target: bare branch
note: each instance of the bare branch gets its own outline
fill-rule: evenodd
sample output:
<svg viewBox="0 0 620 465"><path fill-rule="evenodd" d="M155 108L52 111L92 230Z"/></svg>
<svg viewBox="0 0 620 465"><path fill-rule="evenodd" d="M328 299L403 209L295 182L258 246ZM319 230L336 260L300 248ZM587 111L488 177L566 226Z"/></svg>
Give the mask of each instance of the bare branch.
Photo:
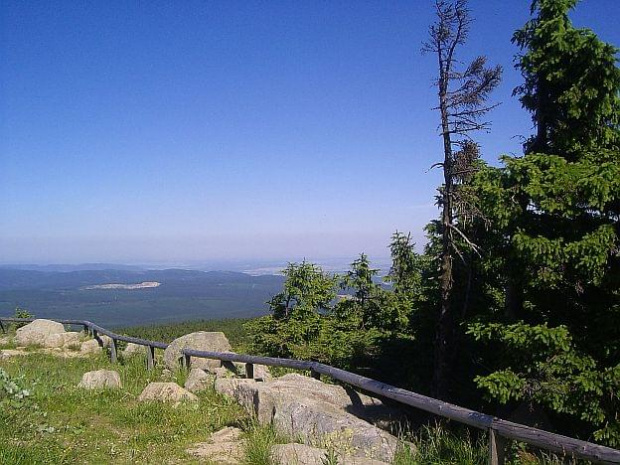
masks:
<svg viewBox="0 0 620 465"><path fill-rule="evenodd" d="M478 246L467 238L467 237L457 226L453 224L452 224L447 225L447 226L458 233L474 252L479 256L481 256Z"/></svg>

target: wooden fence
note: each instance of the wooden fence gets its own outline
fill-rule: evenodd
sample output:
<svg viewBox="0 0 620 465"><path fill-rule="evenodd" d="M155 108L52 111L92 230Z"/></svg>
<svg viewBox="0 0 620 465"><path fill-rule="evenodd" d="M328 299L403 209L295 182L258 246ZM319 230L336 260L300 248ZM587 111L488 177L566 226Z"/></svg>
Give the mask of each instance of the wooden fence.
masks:
<svg viewBox="0 0 620 465"><path fill-rule="evenodd" d="M503 454L507 440L521 441L536 447L558 453L562 456L589 460L596 463L611 464L620 464L620 451L615 449L553 433L512 422L403 389L369 378L317 362L229 353L202 351L187 349L182 351L182 364L189 369L192 357L212 359L223 361L245 363L246 375L252 378L255 365L275 366L308 371L315 378L319 379L322 374L375 395L480 429L488 431L489 437L489 464L498 465L504 462ZM120 335L85 320L52 320L67 325L81 326L103 345L99 335L111 337L110 356L112 361L117 362L119 341L146 346L147 366L150 370L155 362L155 349L166 349L169 344ZM2 322L30 322L34 319L0 317L0 327Z"/></svg>

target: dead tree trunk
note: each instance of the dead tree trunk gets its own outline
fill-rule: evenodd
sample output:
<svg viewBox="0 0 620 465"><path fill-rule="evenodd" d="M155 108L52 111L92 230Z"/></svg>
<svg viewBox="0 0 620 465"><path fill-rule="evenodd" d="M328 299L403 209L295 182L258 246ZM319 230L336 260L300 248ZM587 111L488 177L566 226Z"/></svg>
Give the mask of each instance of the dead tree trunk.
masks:
<svg viewBox="0 0 620 465"><path fill-rule="evenodd" d="M430 28L430 37L422 51L437 54L439 73L436 83L438 90L441 134L443 142L443 161L437 164L443 168L443 182L438 200L441 210L441 239L442 249L439 257L440 267L440 300L435 341L434 370L432 390L434 397L449 400L449 378L454 361L457 319L452 305L453 271L453 261L455 252L464 259L464 255L458 251L457 241L470 247L476 247L466 236L466 231L459 229L459 218L455 216L455 180L463 178L462 174L471 168L463 165L463 161L455 158L468 152L464 147L472 143L468 132L487 128L488 124L479 120L495 106L485 106L487 97L500 81L502 67L486 68L486 57L476 57L463 72L454 69L457 64L455 53L458 46L465 43L471 22L466 0L435 0L437 20ZM460 146L462 150L454 152L454 145ZM458 160L459 170L454 169Z"/></svg>

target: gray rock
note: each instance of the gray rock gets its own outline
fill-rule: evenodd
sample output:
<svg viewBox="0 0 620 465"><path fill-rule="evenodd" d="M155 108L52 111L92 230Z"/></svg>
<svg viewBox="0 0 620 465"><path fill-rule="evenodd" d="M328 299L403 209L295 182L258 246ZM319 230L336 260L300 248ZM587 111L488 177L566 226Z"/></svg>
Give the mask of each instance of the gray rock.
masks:
<svg viewBox="0 0 620 465"><path fill-rule="evenodd" d="M146 355L146 347L144 346L132 343L128 343L126 347L123 351L122 353L125 358L129 358L138 355Z"/></svg>
<svg viewBox="0 0 620 465"><path fill-rule="evenodd" d="M237 399L242 405L247 406L247 411L252 411L252 400L240 400L242 395L237 392L238 387L243 384L253 384L257 382L253 379L233 378L217 377L215 380L214 387L215 391L221 394ZM254 392L250 390L249 392Z"/></svg>
<svg viewBox="0 0 620 465"><path fill-rule="evenodd" d="M109 336L103 335L98 335L97 338L98 338L100 342L100 346L107 348L111 346L112 342L112 340Z"/></svg>
<svg viewBox="0 0 620 465"><path fill-rule="evenodd" d="M211 374L212 374L217 378L234 378L235 374L224 366L220 366L220 367L211 368L207 368L206 371Z"/></svg>
<svg viewBox="0 0 620 465"><path fill-rule="evenodd" d="M338 464L341 465L389 465L389 463L369 458L363 457L349 457L347 456L343 457L339 456Z"/></svg>
<svg viewBox="0 0 620 465"><path fill-rule="evenodd" d="M38 319L16 330L15 342L18 346L43 345L47 337L65 332L64 326L61 324L50 320Z"/></svg>
<svg viewBox="0 0 620 465"><path fill-rule="evenodd" d="M62 334L64 343L63 347L75 346L74 347L80 346L82 337L82 334L78 332L67 332Z"/></svg>
<svg viewBox="0 0 620 465"><path fill-rule="evenodd" d="M244 363L237 363L223 362L222 366L213 368L209 367L205 369L208 373L214 374L218 378L245 378L246 374L246 367ZM259 381L270 381L272 378L268 367L260 365L254 365L254 373L253 379Z"/></svg>
<svg viewBox="0 0 620 465"><path fill-rule="evenodd" d="M290 443L292 444L285 444L275 445L272 447L271 454L273 460L276 464L283 465L314 465L324 463L328 450L317 448L302 444Z"/></svg>
<svg viewBox="0 0 620 465"><path fill-rule="evenodd" d="M215 379L213 375L207 374L204 370L197 368L193 368L188 376L184 386L188 391L195 393L206 389L213 386L214 379Z"/></svg>
<svg viewBox="0 0 620 465"><path fill-rule="evenodd" d="M205 459L210 463L221 465L236 465L242 463L244 455L244 450L246 446L246 441L241 438L242 432L239 428L227 427L217 432L212 434L207 442L195 444L191 448L187 449L187 453Z"/></svg>
<svg viewBox="0 0 620 465"><path fill-rule="evenodd" d="M246 377L246 364L237 362L222 362L222 368L226 368L227 372L225 372L220 369L213 370L217 377L228 377L233 376L242 377ZM253 365L253 379L260 381L270 381L272 377L267 366L261 365Z"/></svg>
<svg viewBox="0 0 620 465"><path fill-rule="evenodd" d="M290 398L306 398L330 404L336 407L374 424L384 424L391 418L400 418L400 412L385 406L380 400L357 392L352 389L346 389L341 386L325 384L318 380L297 374L288 374L265 384L268 388L264 389L266 402L268 399L267 392L277 397ZM272 406L267 405L265 410L272 411Z"/></svg>
<svg viewBox="0 0 620 465"><path fill-rule="evenodd" d="M270 372L268 367L263 365L254 365L254 379L258 381L265 381L263 382L271 381L273 378Z"/></svg>
<svg viewBox="0 0 620 465"><path fill-rule="evenodd" d="M294 374L282 377L267 383L238 383L234 386L225 386L232 390L232 394L251 414L255 415L261 424L272 422L279 431L302 439L305 444L322 447L328 445L334 448L341 456L350 455L392 462L398 441L395 437L352 414L351 411L360 411L361 407L354 407L353 403L367 404L370 408L378 402L367 396L347 393L342 387L324 384L317 380ZM218 382L224 382L219 380L215 382L218 389Z"/></svg>
<svg viewBox="0 0 620 465"><path fill-rule="evenodd" d="M63 347L64 343L64 333L58 333L56 334L51 334L44 338L40 343L43 347L50 348L58 348Z"/></svg>
<svg viewBox="0 0 620 465"><path fill-rule="evenodd" d="M326 463L329 453L327 449L321 449L317 447L308 446L304 444L277 444L271 448L271 458L276 464L283 465L313 465ZM355 457L335 455L339 465L390 465L386 462L362 457Z"/></svg>
<svg viewBox="0 0 620 465"><path fill-rule="evenodd" d="M272 459L276 464L285 465L313 465L326 463L329 454L327 449L317 448L302 444L290 443L292 444L282 444L273 446L271 452ZM362 457L356 457L337 455L336 457L338 465L390 465L385 462Z"/></svg>
<svg viewBox="0 0 620 465"><path fill-rule="evenodd" d="M175 383L171 382L152 382L147 385L138 398L138 401L152 401L171 402L178 403L182 401L195 401L199 400L196 396Z"/></svg>
<svg viewBox="0 0 620 465"><path fill-rule="evenodd" d="M96 354L100 353L102 349L99 344L97 340L92 339L81 343L80 352L82 354Z"/></svg>
<svg viewBox="0 0 620 465"><path fill-rule="evenodd" d="M301 437L304 443L311 445L324 447L329 446L342 455L351 455L387 461L392 461L398 445L398 440L388 433L354 416L327 404L305 399L304 400L283 402L277 405L272 422L276 428L284 433Z"/></svg>
<svg viewBox="0 0 620 465"><path fill-rule="evenodd" d="M80 345L80 341L81 337L80 333L74 332L66 332L62 333L58 333L47 336L43 342L43 346L47 348L58 348L67 347L71 345Z"/></svg>
<svg viewBox="0 0 620 465"><path fill-rule="evenodd" d="M111 370L98 370L84 373L78 387L86 389L102 389L106 388L113 389L117 389L122 387L120 376L118 372Z"/></svg>
<svg viewBox="0 0 620 465"><path fill-rule="evenodd" d="M164 352L164 361L167 368L174 371L180 367L182 357L181 350L187 348L205 351L228 352L232 351L230 344L223 332L195 332L183 336L173 341ZM221 362L217 360L204 359L200 358L192 358L191 362L193 368L212 369L221 366Z"/></svg>

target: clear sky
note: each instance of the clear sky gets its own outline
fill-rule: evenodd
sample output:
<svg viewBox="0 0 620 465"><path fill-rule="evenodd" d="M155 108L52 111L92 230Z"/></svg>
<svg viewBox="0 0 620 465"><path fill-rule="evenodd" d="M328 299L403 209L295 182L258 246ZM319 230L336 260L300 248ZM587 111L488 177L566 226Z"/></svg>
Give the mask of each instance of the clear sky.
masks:
<svg viewBox="0 0 620 465"><path fill-rule="evenodd" d="M422 227L438 212L432 204L441 173L428 168L442 157L437 129L436 92L430 84L437 71L435 57L419 53L433 17L432 0L386 1L251 1L35 1L5 0L0 3L0 263L177 262L216 259L283 259L347 257L363 251L377 257L385 256L392 231L411 231L418 243L424 243ZM493 132L479 137L486 160L494 161L501 153L520 153L520 136L531 133L530 119L510 92L521 80L512 63L517 50L510 42L511 35L529 16L529 0L471 0L470 5L476 21L462 59L482 53L505 68L504 81L493 98L503 104L491 114ZM620 2L616 0L583 0L573 16L575 24L591 27L606 41L620 45Z"/></svg>

